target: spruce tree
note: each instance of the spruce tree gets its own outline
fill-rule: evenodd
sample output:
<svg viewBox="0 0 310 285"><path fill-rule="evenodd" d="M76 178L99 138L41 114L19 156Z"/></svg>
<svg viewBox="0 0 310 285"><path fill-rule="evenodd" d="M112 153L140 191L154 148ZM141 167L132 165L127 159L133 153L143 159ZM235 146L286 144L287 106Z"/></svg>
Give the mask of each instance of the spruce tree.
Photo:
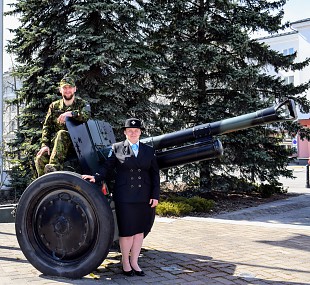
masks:
<svg viewBox="0 0 310 285"><path fill-rule="evenodd" d="M19 93L19 97L24 106L16 139L12 145L16 151L10 154L16 159L16 152L21 156L12 170L13 185L23 190L35 176L33 160L40 146L41 129L49 104L59 97L58 86L60 79L65 75L70 75L76 79L78 89L77 94L89 102L92 110L93 118L106 120L118 131L127 117L137 117L151 124L155 108L149 100L153 93L149 78L152 67L152 54L145 45L144 39L139 27L143 13L129 1L88 1L76 0L68 1L58 0L54 1L20 0L13 4L14 9L9 13L18 15L21 25L15 31L15 36L8 46L8 50L16 55L17 65L15 75L23 79L23 86ZM122 139L124 135L119 135L117 139Z"/></svg>
<svg viewBox="0 0 310 285"><path fill-rule="evenodd" d="M251 34L260 30L275 33L285 28L287 24L282 25L283 12L282 8L286 1L248 0L244 1L220 0L171 1L165 0L108 1L82 0L55 1L19 0L14 5L14 12L20 16L21 25L16 31L16 36L8 46L9 50L17 55L18 66L16 74L24 80L24 85L18 96L25 105L15 143L16 150L22 155L13 172L14 181L20 185L21 177L29 178L24 184L29 183L34 155L39 147L40 132L48 104L57 97L57 86L60 79L65 73L76 77L78 88L78 95L90 101L94 117L108 121L116 128L122 125L125 118L132 115L141 118L150 126L148 133L154 135L169 132L192 126L236 116L268 107L288 97L294 97L303 112L309 112L309 103L302 94L309 86L309 82L299 86L285 85L282 79L263 72L268 65L278 69L302 69L309 62L293 63L296 55L284 56L251 38ZM279 135L285 129L291 133L301 131L304 137L309 137L308 131L294 123L289 123L275 125L277 129L259 127L222 136L225 152L223 158L195 164L190 167L176 168L174 172L195 173L199 169L201 186L207 189L232 188L234 181L233 177L237 170L245 181L259 180L273 184L279 175L292 175L286 170L289 152L279 145L282 139Z"/></svg>
<svg viewBox="0 0 310 285"><path fill-rule="evenodd" d="M163 108L159 116L166 119L162 125L164 132L232 117L262 109L291 97L295 98L302 110L309 112L309 104L303 92L309 88L309 82L297 86L285 85L282 79L277 76L271 76L263 71L271 65L275 70L284 69L300 70L309 64L309 60L299 63L293 63L297 55L285 56L252 38L253 33L260 31L272 33L280 32L289 25L280 23L283 17L283 6L286 1L256 1L203 0L193 1L178 0L176 1L153 1L145 6L156 26L149 39L151 43L164 57L161 68L166 72L159 78L154 78L158 93L163 94L170 102L170 109ZM297 124L292 122L283 124L274 124L278 129L263 126L226 135L221 137L225 151L223 158L198 163L200 186L206 189L233 189L236 183L235 177L237 173L242 181L254 182L258 180L264 183L278 185L277 179L281 175L292 176L286 167L289 161L290 150L285 150L280 144L283 139L284 130L288 130L290 134L302 130L303 137L309 137L309 132ZM192 178L197 171L197 164L191 168ZM170 120L169 112L177 119ZM191 179L187 174L186 179Z"/></svg>

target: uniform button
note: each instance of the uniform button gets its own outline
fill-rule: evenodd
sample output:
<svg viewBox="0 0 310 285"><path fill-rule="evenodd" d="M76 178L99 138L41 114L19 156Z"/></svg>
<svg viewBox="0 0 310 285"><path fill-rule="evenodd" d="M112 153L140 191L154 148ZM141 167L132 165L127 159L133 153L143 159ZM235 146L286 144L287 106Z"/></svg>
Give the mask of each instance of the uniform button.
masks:
<svg viewBox="0 0 310 285"><path fill-rule="evenodd" d="M131 177L131 180L135 179L133 178L135 177Z"/></svg>
<svg viewBox="0 0 310 285"><path fill-rule="evenodd" d="M133 186L135 185L131 185L131 188L135 187Z"/></svg>
<svg viewBox="0 0 310 285"><path fill-rule="evenodd" d="M130 169L131 172L133 172L133 169Z"/></svg>
<svg viewBox="0 0 310 285"><path fill-rule="evenodd" d="M141 179L141 176L139 176L138 179Z"/></svg>
<svg viewBox="0 0 310 285"><path fill-rule="evenodd" d="M138 169L138 172L141 172L141 169Z"/></svg>
<svg viewBox="0 0 310 285"><path fill-rule="evenodd" d="M138 187L141 188L141 185L139 183Z"/></svg>

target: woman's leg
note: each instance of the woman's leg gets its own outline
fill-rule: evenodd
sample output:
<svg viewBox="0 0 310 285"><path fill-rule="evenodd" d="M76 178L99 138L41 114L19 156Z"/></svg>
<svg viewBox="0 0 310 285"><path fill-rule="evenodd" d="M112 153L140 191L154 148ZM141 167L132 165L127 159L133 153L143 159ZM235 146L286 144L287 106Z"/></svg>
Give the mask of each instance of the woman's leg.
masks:
<svg viewBox="0 0 310 285"><path fill-rule="evenodd" d="M140 233L133 236L133 241L130 256L130 263L132 268L136 271L141 271L141 269L138 264L138 260L141 250L143 242L144 237L144 233Z"/></svg>
<svg viewBox="0 0 310 285"><path fill-rule="evenodd" d="M128 271L132 270L129 258L130 252L133 246L133 242L134 238L133 236L128 236L130 237L119 237L119 241L122 257L122 263L123 269L124 271Z"/></svg>

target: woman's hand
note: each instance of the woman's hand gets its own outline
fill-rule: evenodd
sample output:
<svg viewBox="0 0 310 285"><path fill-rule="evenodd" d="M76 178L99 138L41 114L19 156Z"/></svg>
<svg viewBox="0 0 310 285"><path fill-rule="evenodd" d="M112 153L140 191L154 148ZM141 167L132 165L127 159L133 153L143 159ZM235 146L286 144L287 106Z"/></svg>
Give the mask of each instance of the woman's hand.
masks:
<svg viewBox="0 0 310 285"><path fill-rule="evenodd" d="M85 180L89 180L89 182L95 183L95 177L90 175L82 175L82 178Z"/></svg>
<svg viewBox="0 0 310 285"><path fill-rule="evenodd" d="M158 204L158 200L156 199L150 199L149 205L150 203L151 207L152 208L153 208L157 206Z"/></svg>

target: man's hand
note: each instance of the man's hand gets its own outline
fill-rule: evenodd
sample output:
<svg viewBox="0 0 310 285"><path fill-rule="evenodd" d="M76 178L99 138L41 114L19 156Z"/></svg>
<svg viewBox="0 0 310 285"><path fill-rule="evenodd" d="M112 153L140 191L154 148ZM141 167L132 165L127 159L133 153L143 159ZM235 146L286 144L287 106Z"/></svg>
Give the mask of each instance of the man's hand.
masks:
<svg viewBox="0 0 310 285"><path fill-rule="evenodd" d="M46 152L47 152L49 156L50 154L50 148L47 146L42 147L39 151L38 150L37 156L41 156Z"/></svg>
<svg viewBox="0 0 310 285"><path fill-rule="evenodd" d="M150 203L151 207L152 208L153 208L157 206L158 204L158 200L156 199L150 199L149 205Z"/></svg>
<svg viewBox="0 0 310 285"><path fill-rule="evenodd" d="M65 124L66 117L72 117L72 112L70 111L68 111L62 114L57 118L57 122L60 124Z"/></svg>
<svg viewBox="0 0 310 285"><path fill-rule="evenodd" d="M93 183L95 183L95 177L90 175L82 175L82 177L84 180L88 180Z"/></svg>

